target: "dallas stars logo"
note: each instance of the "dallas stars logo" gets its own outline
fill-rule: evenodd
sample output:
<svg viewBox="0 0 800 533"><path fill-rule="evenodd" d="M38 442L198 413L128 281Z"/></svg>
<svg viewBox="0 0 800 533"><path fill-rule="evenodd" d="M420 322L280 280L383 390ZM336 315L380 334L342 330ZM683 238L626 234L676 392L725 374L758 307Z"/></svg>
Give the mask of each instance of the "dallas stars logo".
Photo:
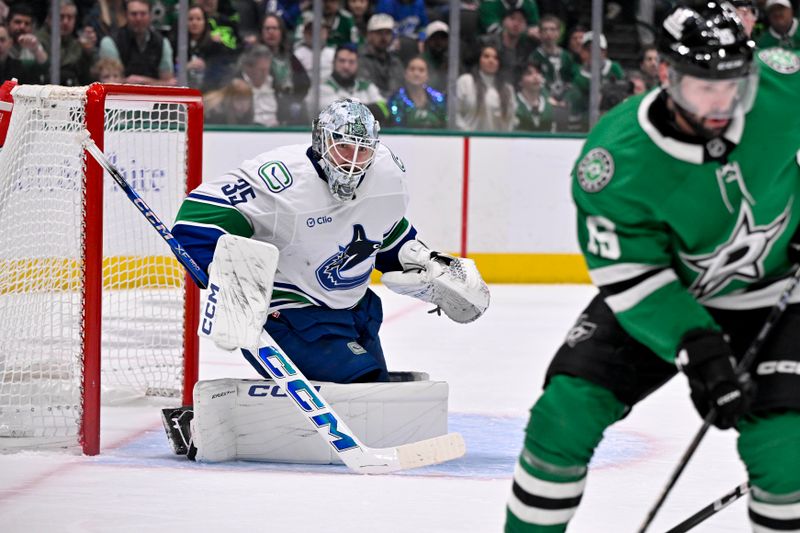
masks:
<svg viewBox="0 0 800 533"><path fill-rule="evenodd" d="M780 48L771 48L763 50L758 54L760 59L766 64L778 72L784 74L792 74L800 70L800 58L791 51Z"/></svg>
<svg viewBox="0 0 800 533"><path fill-rule="evenodd" d="M761 280L764 271L763 262L769 253L774 243L784 230L788 221L789 205L784 212L768 225L756 226L751 209L747 202L742 202L737 222L728 241L717 247L712 253L692 256L681 254L682 261L699 274L689 289L699 298L709 296L725 287L731 280L736 279L747 281Z"/></svg>
<svg viewBox="0 0 800 533"><path fill-rule="evenodd" d="M586 154L578 165L576 173L579 184L583 190L590 193L594 193L600 191L606 186L613 176L614 172L614 161L610 153L606 150L602 148L596 148L591 150Z"/></svg>

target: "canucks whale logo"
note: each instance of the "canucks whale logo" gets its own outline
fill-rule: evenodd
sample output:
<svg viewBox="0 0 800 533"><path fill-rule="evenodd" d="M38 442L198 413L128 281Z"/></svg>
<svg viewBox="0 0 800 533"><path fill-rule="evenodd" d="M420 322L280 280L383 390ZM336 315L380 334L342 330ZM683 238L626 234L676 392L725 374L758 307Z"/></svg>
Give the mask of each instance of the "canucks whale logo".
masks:
<svg viewBox="0 0 800 533"><path fill-rule="evenodd" d="M324 262L316 271L317 280L327 290L348 290L363 284L369 280L372 269L368 269L363 273L353 277L348 277L343 274L372 257L380 248L381 242L368 240L363 227L357 223L353 228L353 236L350 242L345 246L339 246L339 251Z"/></svg>

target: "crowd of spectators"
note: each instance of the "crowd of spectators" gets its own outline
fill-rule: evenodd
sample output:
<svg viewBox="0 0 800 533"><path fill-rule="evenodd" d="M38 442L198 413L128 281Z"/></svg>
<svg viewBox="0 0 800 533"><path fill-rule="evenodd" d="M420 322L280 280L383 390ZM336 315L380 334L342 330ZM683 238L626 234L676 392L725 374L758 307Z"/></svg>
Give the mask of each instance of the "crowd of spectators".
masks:
<svg viewBox="0 0 800 533"><path fill-rule="evenodd" d="M585 131L588 127L592 34L587 28L590 3L583 0L461 0L458 76L454 94L448 94L449 1L445 0L322 0L319 108L342 96L352 96L366 103L385 127L444 128L448 125L448 98L454 98L455 126L463 131ZM188 42L187 84L204 92L207 123L274 126L308 125L319 109L312 108L312 8L310 0L195 0L187 12ZM162 85L176 85L178 0L60 0L60 85L84 85L94 81ZM50 0L0 0L0 76L4 79L17 78L20 83L50 83ZM656 47L644 36L634 43L639 60L615 58L606 35L597 36L601 53L601 113L628 97L648 90L660 84L661 67ZM800 50L800 33L792 0L733 0L759 47L778 46ZM627 17L632 26L642 25L629 2L607 2L605 28L612 28ZM657 28L657 11L644 16ZM640 9L655 2L640 2Z"/></svg>

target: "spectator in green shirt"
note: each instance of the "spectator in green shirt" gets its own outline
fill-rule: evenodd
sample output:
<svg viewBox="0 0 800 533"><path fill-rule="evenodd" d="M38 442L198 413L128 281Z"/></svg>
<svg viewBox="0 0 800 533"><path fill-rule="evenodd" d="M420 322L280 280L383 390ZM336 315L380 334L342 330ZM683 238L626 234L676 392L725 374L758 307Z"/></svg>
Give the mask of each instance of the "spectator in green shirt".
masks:
<svg viewBox="0 0 800 533"><path fill-rule="evenodd" d="M521 9L525 14L527 25L527 33L529 37L539 39L539 11L535 0L481 0L479 7L479 25L482 33L499 33L502 28L502 21L506 13L513 9Z"/></svg>
<svg viewBox="0 0 800 533"><path fill-rule="evenodd" d="M238 27L239 19L238 13L227 14L220 11L219 0L197 0L196 4L200 6L207 15L211 38L223 44L227 48L234 51L239 51L242 47L242 41L240 36Z"/></svg>
<svg viewBox="0 0 800 533"><path fill-rule="evenodd" d="M563 29L562 21L554 15L545 15L540 21L540 45L532 52L530 60L540 65L542 73L546 82L546 87L552 98L560 101L565 93L567 86L572 81L575 69L575 63L571 54L566 50L558 45Z"/></svg>
<svg viewBox="0 0 800 533"><path fill-rule="evenodd" d="M553 120L553 109L548 97L545 87L545 79L542 72L536 63L531 62L527 64L517 84L516 99L516 110L514 126L514 131L545 132L552 132Z"/></svg>
<svg viewBox="0 0 800 533"><path fill-rule="evenodd" d="M793 8L789 0L768 0L766 4L766 10L769 23L767 30L760 37L757 42L758 48L780 47L792 50L800 50L800 32L798 32L798 19L794 17Z"/></svg>
<svg viewBox="0 0 800 533"><path fill-rule="evenodd" d="M591 45L593 38L593 32L589 31L584 34L582 39L581 58L581 65L575 68L572 86L567 93L566 97L569 107L571 129L578 131L588 131L589 96L591 81ZM611 84L625 80L625 74L620 64L607 58L607 41L605 35L601 34L599 40L601 52L600 76L602 85Z"/></svg>
<svg viewBox="0 0 800 533"><path fill-rule="evenodd" d="M330 29L328 39L326 44L330 46L337 47L344 44L353 43L358 43L360 39L359 33L352 15L347 11L342 8L341 0L323 0L323 4L322 8L324 21ZM301 16L296 26L295 40L298 41L302 39L302 31L303 25Z"/></svg>

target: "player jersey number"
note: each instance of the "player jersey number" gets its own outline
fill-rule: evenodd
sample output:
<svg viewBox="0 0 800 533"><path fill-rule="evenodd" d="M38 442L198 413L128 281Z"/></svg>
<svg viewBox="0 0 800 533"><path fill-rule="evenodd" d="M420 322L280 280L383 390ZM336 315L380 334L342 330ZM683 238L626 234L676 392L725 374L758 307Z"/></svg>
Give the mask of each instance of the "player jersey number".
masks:
<svg viewBox="0 0 800 533"><path fill-rule="evenodd" d="M588 241L587 250L591 253L607 259L615 260L620 258L621 252L618 237L615 232L615 224L606 218L601 216L589 216L586 220L586 224L588 232Z"/></svg>
<svg viewBox="0 0 800 533"><path fill-rule="evenodd" d="M231 204L235 206L240 203L244 203L251 199L255 198L255 193L251 185L247 181L242 178L240 178L236 183L228 184L221 188L222 193L227 197Z"/></svg>

